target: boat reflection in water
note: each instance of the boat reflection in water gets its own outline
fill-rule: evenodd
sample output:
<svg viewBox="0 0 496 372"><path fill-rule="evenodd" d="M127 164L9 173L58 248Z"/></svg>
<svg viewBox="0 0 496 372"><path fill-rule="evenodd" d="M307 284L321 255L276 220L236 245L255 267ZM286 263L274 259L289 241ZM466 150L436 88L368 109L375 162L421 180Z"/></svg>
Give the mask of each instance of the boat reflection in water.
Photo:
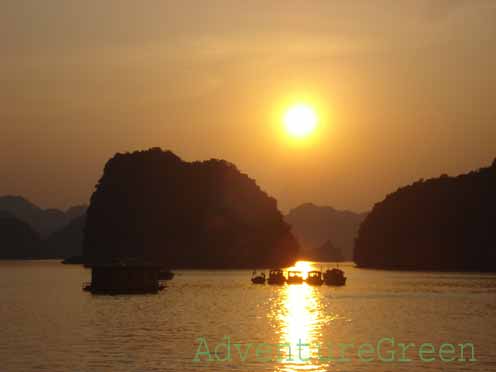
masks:
<svg viewBox="0 0 496 372"><path fill-rule="evenodd" d="M316 345L324 343L323 336L323 330L332 319L332 315L325 311L322 299L322 291L317 287L310 286L306 282L299 285L287 285L279 289L278 296L272 304L270 317L279 335L279 344L289 344L291 348L285 346L280 348L279 358L281 362L277 364L275 371L327 371L329 364L318 360L319 356L316 347L310 348L304 344ZM299 263L293 268L301 271L304 279L312 268L310 263ZM302 347L297 346L301 342Z"/></svg>

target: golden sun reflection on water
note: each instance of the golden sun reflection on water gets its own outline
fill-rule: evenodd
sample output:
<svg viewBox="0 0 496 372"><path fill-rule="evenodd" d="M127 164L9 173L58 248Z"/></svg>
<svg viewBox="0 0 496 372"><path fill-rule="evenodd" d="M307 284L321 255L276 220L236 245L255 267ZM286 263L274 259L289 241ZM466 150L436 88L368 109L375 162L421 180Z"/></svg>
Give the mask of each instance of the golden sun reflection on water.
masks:
<svg viewBox="0 0 496 372"><path fill-rule="evenodd" d="M282 371L326 371L328 364L318 361L318 352L315 346L323 343L323 330L333 318L324 310L324 304L322 300L322 294L319 287L312 287L305 283L300 285L286 285L280 289L278 298L274 303L272 309L272 317L278 329L279 337L279 344L284 345L280 350L280 356L281 362L275 370ZM304 279L309 271L314 270L310 262L300 261L290 270L298 270L302 272ZM310 348L304 344L309 344L314 346Z"/></svg>

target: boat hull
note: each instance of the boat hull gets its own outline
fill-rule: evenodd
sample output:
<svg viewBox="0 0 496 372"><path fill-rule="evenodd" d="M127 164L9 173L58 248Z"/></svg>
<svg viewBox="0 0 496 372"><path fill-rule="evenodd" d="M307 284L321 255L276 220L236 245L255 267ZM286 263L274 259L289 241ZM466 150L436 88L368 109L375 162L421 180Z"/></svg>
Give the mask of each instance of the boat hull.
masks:
<svg viewBox="0 0 496 372"><path fill-rule="evenodd" d="M87 286L83 287L83 290L89 292L94 295L124 295L147 294L156 294L164 289L166 285L159 285L157 288L153 289L126 290L122 289L117 290L115 289L110 290L98 289L92 288L91 286Z"/></svg>
<svg viewBox="0 0 496 372"><path fill-rule="evenodd" d="M338 269L331 269L333 270L328 270L324 275L323 280L324 278L324 283L329 286L344 286L346 283L347 278L344 276L344 272Z"/></svg>
<svg viewBox="0 0 496 372"><path fill-rule="evenodd" d="M270 285L284 285L286 282L285 278L269 278L267 282Z"/></svg>
<svg viewBox="0 0 496 372"><path fill-rule="evenodd" d="M294 285L303 284L303 279L299 278L295 278L293 279L288 279L287 282L289 285Z"/></svg>
<svg viewBox="0 0 496 372"><path fill-rule="evenodd" d="M306 282L308 285L315 286L320 286L325 282L321 279L307 279Z"/></svg>
<svg viewBox="0 0 496 372"><path fill-rule="evenodd" d="M265 278L261 277L255 277L251 279L252 283L255 284L263 284L261 285L265 284Z"/></svg>

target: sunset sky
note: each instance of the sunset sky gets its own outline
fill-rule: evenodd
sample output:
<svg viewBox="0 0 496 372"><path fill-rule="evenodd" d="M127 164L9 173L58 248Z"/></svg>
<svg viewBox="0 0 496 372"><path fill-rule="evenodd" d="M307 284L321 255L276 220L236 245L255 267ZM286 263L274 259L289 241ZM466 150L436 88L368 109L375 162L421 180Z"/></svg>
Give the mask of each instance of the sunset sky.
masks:
<svg viewBox="0 0 496 372"><path fill-rule="evenodd" d="M0 194L19 194L44 207L63 207L88 201L105 163L115 153L158 146L172 150L186 161L220 158L232 161L278 201L283 212L307 201L362 212L402 185L444 173L453 175L490 164L496 156L496 0L334 1L219 0L215 1L47 0L5 0L0 6L0 150ZM303 102L312 106L318 117L317 131L305 139L292 139L283 130L283 115L288 106Z"/></svg>

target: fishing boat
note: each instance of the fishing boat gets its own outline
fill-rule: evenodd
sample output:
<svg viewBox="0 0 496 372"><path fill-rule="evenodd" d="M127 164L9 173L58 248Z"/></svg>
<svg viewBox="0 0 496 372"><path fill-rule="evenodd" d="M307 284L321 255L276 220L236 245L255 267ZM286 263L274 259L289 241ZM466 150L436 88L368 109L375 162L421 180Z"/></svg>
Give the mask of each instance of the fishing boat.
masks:
<svg viewBox="0 0 496 372"><path fill-rule="evenodd" d="M257 275L256 271L253 271L251 280L253 284L265 284L266 280L265 275L265 273L263 272L258 275Z"/></svg>
<svg viewBox="0 0 496 372"><path fill-rule="evenodd" d="M307 275L307 279L305 281L307 284L315 286L319 286L323 284L322 272L320 271L314 270L316 271L309 271Z"/></svg>
<svg viewBox="0 0 496 372"><path fill-rule="evenodd" d="M165 285L159 280L159 274L161 267L156 264L133 260L123 260L123 261L95 264L91 265L91 283L83 283L83 290L96 294L108 294L112 295L123 294L133 294L156 293L164 289Z"/></svg>
<svg viewBox="0 0 496 372"><path fill-rule="evenodd" d="M326 285L335 286L344 286L346 283L346 279L348 279L344 276L344 272L338 268L334 268L330 270L326 270L326 271L323 276L324 278L324 282Z"/></svg>
<svg viewBox="0 0 496 372"><path fill-rule="evenodd" d="M289 284L301 284L303 283L303 279L301 271L288 271L288 275L287 282Z"/></svg>
<svg viewBox="0 0 496 372"><path fill-rule="evenodd" d="M279 269L271 269L269 273L269 277L267 281L268 284L273 285L282 285L287 282L286 281L283 270Z"/></svg>

